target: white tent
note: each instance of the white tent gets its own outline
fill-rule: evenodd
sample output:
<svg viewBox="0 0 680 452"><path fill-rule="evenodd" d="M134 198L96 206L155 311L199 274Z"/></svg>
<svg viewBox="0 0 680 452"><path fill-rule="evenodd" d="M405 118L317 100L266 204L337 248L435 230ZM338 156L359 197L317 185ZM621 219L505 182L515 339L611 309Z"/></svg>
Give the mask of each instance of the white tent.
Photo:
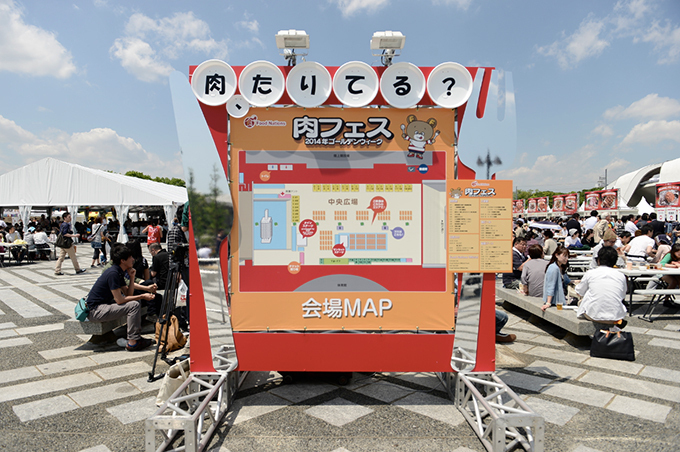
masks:
<svg viewBox="0 0 680 452"><path fill-rule="evenodd" d="M80 206L113 206L122 225L131 207L140 206L159 206L163 208L169 225L171 224L176 207L188 201L187 192L185 188L107 172L48 158L39 161L6 173L0 176L0 207L18 207L25 228L29 220L31 208L59 206L66 206L70 212L77 212ZM124 243L128 241L125 229L121 226L117 240Z"/></svg>
<svg viewBox="0 0 680 452"><path fill-rule="evenodd" d="M642 198L641 198L637 206L636 207L639 214L643 214L646 213L648 214L654 212L654 208L650 205L644 197Z"/></svg>

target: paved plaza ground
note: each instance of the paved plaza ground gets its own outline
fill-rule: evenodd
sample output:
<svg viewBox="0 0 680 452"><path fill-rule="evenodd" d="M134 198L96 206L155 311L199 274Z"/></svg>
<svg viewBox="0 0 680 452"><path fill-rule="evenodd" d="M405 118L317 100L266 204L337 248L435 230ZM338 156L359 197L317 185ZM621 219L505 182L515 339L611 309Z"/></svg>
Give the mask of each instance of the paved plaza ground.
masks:
<svg viewBox="0 0 680 452"><path fill-rule="evenodd" d="M101 271L94 269L76 276L68 259L63 265L64 276L53 275L54 261L0 268L0 451L144 451L144 420L155 411L155 397L161 382L147 383L154 351L130 353L114 344L96 346L87 342L89 337L66 332L63 323L72 318L75 302L87 292ZM588 339L575 337L508 306L510 321L504 330L517 335L516 343L497 346L498 375L545 418L545 451L564 452L680 451L680 311L671 308L651 324L632 316L626 329L633 333L638 354L635 363L590 358ZM340 452L379 451L484 451L481 443L450 400L436 376L425 373L355 373L349 385L340 387L332 378L310 378L292 385L283 385L278 373L249 373L230 412L207 448L213 451L317 451ZM209 325L213 348L232 342L228 323L221 322L218 281L206 286ZM90 261L91 249L85 245L77 251L83 269Z"/></svg>

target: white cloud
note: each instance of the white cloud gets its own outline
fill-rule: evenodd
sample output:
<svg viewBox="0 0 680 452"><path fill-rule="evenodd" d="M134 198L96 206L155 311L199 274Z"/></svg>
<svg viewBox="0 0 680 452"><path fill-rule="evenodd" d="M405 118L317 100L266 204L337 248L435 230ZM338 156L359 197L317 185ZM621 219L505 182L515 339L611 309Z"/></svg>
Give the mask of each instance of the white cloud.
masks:
<svg viewBox="0 0 680 452"><path fill-rule="evenodd" d="M237 27L249 30L253 33L259 33L259 22L256 20L249 20L251 16L246 12L244 15L244 20L237 22L236 25Z"/></svg>
<svg viewBox="0 0 680 452"><path fill-rule="evenodd" d="M621 0L615 4L611 13L601 18L597 18L592 14L582 21L578 29L573 33L569 35L563 31L561 38L549 45L537 47L537 52L545 57L555 58L562 69L573 68L585 59L599 56L608 47L618 40L631 38L634 43L652 43L655 52L659 54L658 64L671 64L680 60L680 27L663 18L653 3L648 0Z"/></svg>
<svg viewBox="0 0 680 452"><path fill-rule="evenodd" d="M663 141L674 141L680 143L680 121L676 120L672 121L658 120L652 120L652 121L634 126L622 142L623 145L629 145L638 143L647 145L659 143Z"/></svg>
<svg viewBox="0 0 680 452"><path fill-rule="evenodd" d="M226 41L217 41L211 37L210 29L207 23L195 17L191 11L187 13L177 13L172 16L159 19L153 19L141 13L132 14L125 27L125 36L116 39L110 50L111 55L119 59L126 70L142 81L151 82L162 80L173 70L169 60L174 60L188 52L200 53L211 57L224 59L228 54Z"/></svg>
<svg viewBox="0 0 680 452"><path fill-rule="evenodd" d="M588 18L583 21L579 27L573 34L551 44L551 45L537 48L538 53L547 56L556 58L560 66L564 69L573 68L582 60L591 57L599 55L611 44L601 36L605 26L604 22L592 18Z"/></svg>
<svg viewBox="0 0 680 452"><path fill-rule="evenodd" d="M161 80L168 76L173 70L172 66L162 60L148 43L137 38L117 38L110 50L111 54L119 59L123 67L130 73L137 77L140 81L153 82Z"/></svg>
<svg viewBox="0 0 680 452"><path fill-rule="evenodd" d="M448 5L452 5L462 10L467 10L472 2L472 0L433 0L433 4L438 5L443 4Z"/></svg>
<svg viewBox="0 0 680 452"><path fill-rule="evenodd" d="M373 13L388 5L390 0L331 0L331 3L336 4L341 11L344 17L349 17L359 12L366 13Z"/></svg>
<svg viewBox="0 0 680 452"><path fill-rule="evenodd" d="M76 70L71 53L58 41L55 34L24 22L22 9L12 0L0 0L0 71L6 71L35 76L52 76L63 79L67 78L74 74Z"/></svg>
<svg viewBox="0 0 680 452"><path fill-rule="evenodd" d="M168 177L183 176L182 164L179 156L170 161L147 151L132 138L123 137L110 128L96 128L89 131L70 134L60 130L47 130L39 136L24 129L13 121L0 116L0 153L5 150L14 151L6 154L15 156L14 167L18 167L40 158L51 157L68 161L76 161L85 166L124 173L132 169ZM4 167L8 166L9 162L4 160Z"/></svg>
<svg viewBox="0 0 680 452"><path fill-rule="evenodd" d="M662 26L658 22L654 22L641 37L636 38L636 40L652 43L655 51L661 54L658 64L668 64L676 62L680 59L680 27L673 27L668 21Z"/></svg>
<svg viewBox="0 0 680 452"><path fill-rule="evenodd" d="M591 134L595 135L599 135L606 138L612 136L614 133L613 129L608 125L604 124L602 124L595 127L591 133Z"/></svg>
<svg viewBox="0 0 680 452"><path fill-rule="evenodd" d="M607 119L627 119L631 118L648 119L665 119L680 115L680 101L667 97L659 97L657 93L652 93L639 100L632 103L629 107L625 108L621 105L606 110L603 116Z"/></svg>
<svg viewBox="0 0 680 452"><path fill-rule="evenodd" d="M498 179L512 179L516 185L522 188L543 188L562 191L594 186L603 168L609 168L626 169L631 163L617 156L607 161L601 149L592 145L587 145L581 148L560 156L549 154L540 156L526 165L515 168L499 171Z"/></svg>

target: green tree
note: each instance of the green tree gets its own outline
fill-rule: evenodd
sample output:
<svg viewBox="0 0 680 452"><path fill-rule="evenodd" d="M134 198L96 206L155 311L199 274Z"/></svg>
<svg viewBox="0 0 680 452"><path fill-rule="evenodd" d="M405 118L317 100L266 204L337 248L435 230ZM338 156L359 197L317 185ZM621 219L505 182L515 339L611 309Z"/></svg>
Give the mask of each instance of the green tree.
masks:
<svg viewBox="0 0 680 452"><path fill-rule="evenodd" d="M134 177L146 180L149 180L170 185L182 187L186 187L185 181L181 178L177 178L157 177L153 178L150 176L138 171L132 171L132 170L125 173L126 176Z"/></svg>

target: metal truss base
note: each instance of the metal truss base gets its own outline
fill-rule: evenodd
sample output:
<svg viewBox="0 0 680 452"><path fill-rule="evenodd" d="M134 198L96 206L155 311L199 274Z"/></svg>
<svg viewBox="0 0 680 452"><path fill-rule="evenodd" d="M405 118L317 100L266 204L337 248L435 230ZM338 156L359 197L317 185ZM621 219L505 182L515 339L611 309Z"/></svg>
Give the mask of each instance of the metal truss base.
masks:
<svg viewBox="0 0 680 452"><path fill-rule="evenodd" d="M437 374L447 390L451 399L478 436L486 449L490 452L502 452L516 450L520 447L526 451L537 452L544 452L544 418L536 413L494 373L477 373L462 371ZM453 366L469 367L469 359L463 358L468 353L457 349L452 362Z"/></svg>
<svg viewBox="0 0 680 452"><path fill-rule="evenodd" d="M145 452L177 451L200 452L204 450L222 419L231 406L235 394L242 380L240 372L236 371L237 363L234 347L224 346L214 355L216 373L193 373L145 423ZM172 449L167 449L183 431L184 435L184 444ZM160 432L164 438L157 448L156 433Z"/></svg>

